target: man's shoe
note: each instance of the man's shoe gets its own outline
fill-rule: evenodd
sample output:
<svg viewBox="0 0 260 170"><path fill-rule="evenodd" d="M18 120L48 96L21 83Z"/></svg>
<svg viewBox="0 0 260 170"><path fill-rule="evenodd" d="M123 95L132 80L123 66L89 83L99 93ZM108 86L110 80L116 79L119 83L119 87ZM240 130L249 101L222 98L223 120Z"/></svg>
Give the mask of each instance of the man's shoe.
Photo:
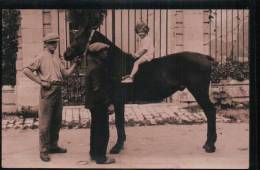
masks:
<svg viewBox="0 0 260 170"><path fill-rule="evenodd" d="M40 155L41 160L45 162L49 162L50 160L50 158L47 152L41 152Z"/></svg>
<svg viewBox="0 0 260 170"><path fill-rule="evenodd" d="M67 149L59 147L58 145L57 147L53 147L49 149L49 153L66 153L67 151Z"/></svg>
<svg viewBox="0 0 260 170"><path fill-rule="evenodd" d="M96 163L99 164L112 164L116 162L115 159L111 158L106 158L105 161L100 161L96 160Z"/></svg>

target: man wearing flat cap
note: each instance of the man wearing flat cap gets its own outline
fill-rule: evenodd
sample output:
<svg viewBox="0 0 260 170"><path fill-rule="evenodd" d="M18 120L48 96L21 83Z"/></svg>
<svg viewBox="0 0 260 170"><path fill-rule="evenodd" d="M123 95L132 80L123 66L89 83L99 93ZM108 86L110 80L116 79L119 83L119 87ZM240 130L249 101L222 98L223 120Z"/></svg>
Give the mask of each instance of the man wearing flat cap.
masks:
<svg viewBox="0 0 260 170"><path fill-rule="evenodd" d="M40 156L41 160L46 162L50 161L49 153L65 153L68 151L64 148L58 146L59 132L61 127L62 115L62 100L61 87L64 83L63 76L68 76L72 74L76 67L77 63L73 63L69 69L66 69L59 56L55 54L56 47L59 41L59 36L54 33L49 33L43 38L44 44L44 50L34 57L34 59L25 67L23 71L26 76L41 86L40 92L39 115L39 132L40 152ZM36 72L37 74L32 73Z"/></svg>

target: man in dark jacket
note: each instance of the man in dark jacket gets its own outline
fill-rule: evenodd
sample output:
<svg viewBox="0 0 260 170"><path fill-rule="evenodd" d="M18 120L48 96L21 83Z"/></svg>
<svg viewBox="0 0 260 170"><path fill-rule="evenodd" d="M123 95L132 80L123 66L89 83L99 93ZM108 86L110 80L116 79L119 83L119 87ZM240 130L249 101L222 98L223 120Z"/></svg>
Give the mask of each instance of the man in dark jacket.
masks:
<svg viewBox="0 0 260 170"><path fill-rule="evenodd" d="M101 60L103 55L107 55L106 51L109 46L105 44L96 42L90 45L88 49L87 66L85 81L86 87L86 100L85 107L90 109L91 113L91 120L90 143L90 150L89 155L90 153L91 160L95 160L97 164L108 164L115 163L115 159L109 158L106 156L106 152L109 139L109 113L113 112L114 108L111 97L109 94L111 86L109 83L107 73L102 64ZM73 49L69 48L65 51L64 57L68 59L74 56Z"/></svg>
<svg viewBox="0 0 260 170"><path fill-rule="evenodd" d="M109 137L109 111L113 111L113 106L111 96L109 95L110 89L110 85L108 80L109 76L108 76L106 71L102 65L99 61L103 55L107 55L106 51L107 45L100 43L94 43L89 46L89 52L90 56L88 56L87 61L88 65L86 79L86 107L90 108L91 114L91 123L90 146L90 156L92 160L96 160L96 163L114 163L115 161L114 159L110 159L106 157L106 153Z"/></svg>

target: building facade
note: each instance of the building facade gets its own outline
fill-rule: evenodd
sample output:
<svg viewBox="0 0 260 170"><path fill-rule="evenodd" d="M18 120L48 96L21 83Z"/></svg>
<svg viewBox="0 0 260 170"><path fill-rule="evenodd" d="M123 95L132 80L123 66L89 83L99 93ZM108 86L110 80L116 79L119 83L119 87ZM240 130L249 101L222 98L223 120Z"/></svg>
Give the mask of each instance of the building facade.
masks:
<svg viewBox="0 0 260 170"><path fill-rule="evenodd" d="M211 10L152 10L107 10L107 16L99 30L124 51L127 52L134 52L138 47L138 43L139 41L134 32L134 25L141 20L147 23L150 28L150 34L153 39L155 47L155 57L161 57L167 54L183 51L193 51L208 54L213 54L213 51L217 51L216 57L222 60L222 54L226 59L230 52L227 47L222 49L222 42L212 41L212 36L219 37L218 33L216 33L218 27L216 23L218 11L215 14L215 22L211 22L210 16L212 12ZM70 43L70 37L74 30L70 26L67 16L67 10L29 10L25 9L21 11L21 23L19 35L19 49L17 55L16 67L17 71L16 78L16 106L19 111L24 106L30 106L36 109L38 108L39 94L40 87L25 76L22 72L23 66L27 65L37 53L43 49L43 37L49 32L56 32L60 37L60 41L57 52L58 54L63 55L63 53ZM233 36L233 24L231 29L233 38L238 36ZM232 46L232 52L237 51L239 50L233 50L233 43ZM217 46L216 44L221 44L221 48ZM228 26L226 23L226 28L228 31ZM243 21L243 30L245 26ZM221 31L223 26L221 22ZM228 17L228 13L226 13L226 17ZM228 38L224 41L228 42ZM243 41L246 36L243 36ZM248 44L248 42L244 42L243 43ZM234 16L232 12L232 18ZM243 52L243 58L245 53Z"/></svg>

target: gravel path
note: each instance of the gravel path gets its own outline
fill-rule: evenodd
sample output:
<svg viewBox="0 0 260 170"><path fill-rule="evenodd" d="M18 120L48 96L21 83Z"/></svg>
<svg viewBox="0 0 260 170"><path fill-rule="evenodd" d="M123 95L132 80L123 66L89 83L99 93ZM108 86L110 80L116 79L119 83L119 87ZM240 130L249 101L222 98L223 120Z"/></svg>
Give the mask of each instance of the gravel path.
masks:
<svg viewBox="0 0 260 170"><path fill-rule="evenodd" d="M60 136L60 145L68 148L68 153L64 154L51 154L51 162L45 163L39 159L38 144L38 129L26 129L28 130L14 129L2 130L2 167L9 168L87 168L175 168L207 168L244 169L248 168L249 162L249 127L248 123L224 123L218 122L217 127L218 139L216 145L217 149L215 153L207 153L201 148L206 139L206 123L190 125L182 125L170 124L154 126L135 126L126 128L127 140L124 150L118 155L108 155L116 159L116 164L110 165L98 165L89 160L89 129L62 129ZM110 128L110 133L109 150L115 142L116 138L116 131L113 124Z"/></svg>

